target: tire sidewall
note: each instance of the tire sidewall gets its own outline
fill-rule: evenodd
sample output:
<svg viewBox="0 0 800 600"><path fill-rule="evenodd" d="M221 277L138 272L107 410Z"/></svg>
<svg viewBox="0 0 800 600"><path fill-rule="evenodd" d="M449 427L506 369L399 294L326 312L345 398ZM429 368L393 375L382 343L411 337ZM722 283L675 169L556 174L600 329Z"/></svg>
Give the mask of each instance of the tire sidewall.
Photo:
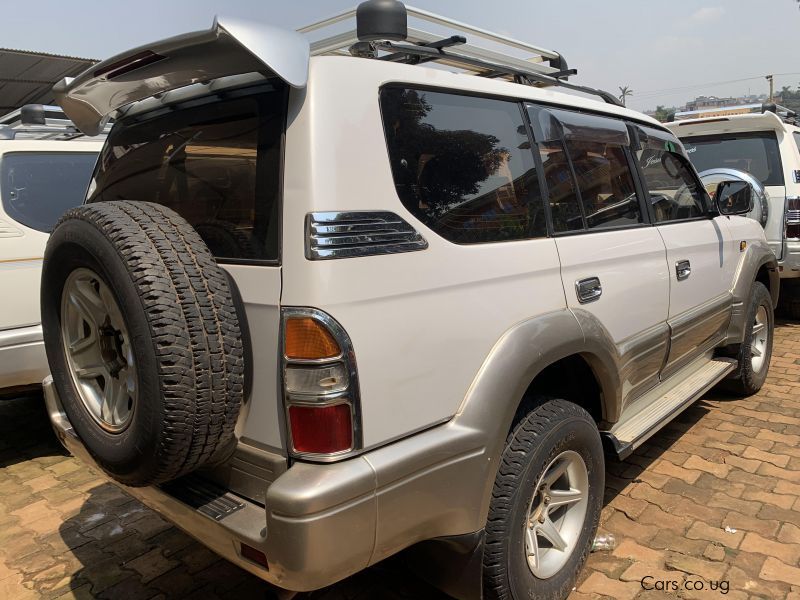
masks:
<svg viewBox="0 0 800 600"><path fill-rule="evenodd" d="M118 480L136 479L139 471L146 472L152 468L159 444L159 425L163 420L163 409L157 401L161 393L158 387L158 378L146 375L158 373L158 366L151 338L150 326L125 263L105 236L88 222L78 219L64 221L54 232L48 242L43 266L41 296L42 320L47 357L56 386L60 392L62 405L74 429L89 451L95 458L103 456L97 463ZM65 355L61 325L61 304L64 285L71 272L82 267L91 269L107 284L117 302L128 330L136 368L137 398L130 424L120 433L112 434L102 429L88 412L80 398Z"/></svg>
<svg viewBox="0 0 800 600"><path fill-rule="evenodd" d="M755 393L761 388L767 377L772 353L774 338L774 315L771 296L761 282L756 282L752 290L748 308L745 334L739 355L740 373L740 381L748 394ZM758 373L754 372L752 366L752 351L753 329L756 314L760 306L766 307L769 334L765 359L761 369Z"/></svg>
<svg viewBox="0 0 800 600"><path fill-rule="evenodd" d="M507 587L513 598L564 598L572 588L579 572L588 555L599 521L604 489L605 470L602 444L595 423L586 412L573 405L578 411L561 415L558 419L548 423L547 432L542 438L535 436L530 442L524 457L518 464L519 484L511 501L511 508L502 529L506 539ZM524 535L530 501L534 494L536 485L554 458L566 450L573 450L581 456L586 466L589 480L589 496L587 510L582 530L571 555L560 571L548 579L541 579L533 575L527 563Z"/></svg>

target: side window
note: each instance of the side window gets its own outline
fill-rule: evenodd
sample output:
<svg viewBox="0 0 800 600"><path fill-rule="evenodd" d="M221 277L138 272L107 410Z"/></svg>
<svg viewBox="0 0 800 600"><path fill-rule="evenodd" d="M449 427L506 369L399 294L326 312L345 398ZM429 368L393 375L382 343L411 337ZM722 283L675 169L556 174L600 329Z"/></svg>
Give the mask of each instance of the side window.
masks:
<svg viewBox="0 0 800 600"><path fill-rule="evenodd" d="M526 239L546 236L546 218L529 141L518 103L512 102L390 86L382 89L380 101L392 173L397 193L404 206L427 226L446 239L459 244L472 244Z"/></svg>
<svg viewBox="0 0 800 600"><path fill-rule="evenodd" d="M622 121L584 113L527 105L534 129L534 134L543 164L555 232L630 226L643 222L640 200L637 195L627 149L631 146L626 125Z"/></svg>
<svg viewBox="0 0 800 600"><path fill-rule="evenodd" d="M800 152L800 132L794 132L793 135L798 151Z"/></svg>
<svg viewBox="0 0 800 600"><path fill-rule="evenodd" d="M655 221L659 223L704 217L707 213L707 195L676 139L664 132L644 127L638 127L640 147L636 154L643 174L650 201L653 207Z"/></svg>

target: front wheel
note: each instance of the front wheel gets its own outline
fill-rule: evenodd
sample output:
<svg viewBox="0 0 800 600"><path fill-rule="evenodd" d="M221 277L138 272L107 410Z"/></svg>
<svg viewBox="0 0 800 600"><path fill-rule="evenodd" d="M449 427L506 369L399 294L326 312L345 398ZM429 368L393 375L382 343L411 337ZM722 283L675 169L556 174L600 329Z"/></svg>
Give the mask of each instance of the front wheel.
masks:
<svg viewBox="0 0 800 600"><path fill-rule="evenodd" d="M579 406L561 399L543 399L514 429L507 440L494 486L487 524L483 559L484 597L494 599L556 599L568 596L590 551L599 520L604 488L604 462L602 445L597 427L590 415Z"/></svg>
<svg viewBox="0 0 800 600"><path fill-rule="evenodd" d="M734 393L744 396L748 396L757 393L765 382L768 373L773 344L774 320L772 297L764 285L759 282L754 282L747 313L744 339L738 350L738 368L734 373L733 377L724 381L724 387Z"/></svg>

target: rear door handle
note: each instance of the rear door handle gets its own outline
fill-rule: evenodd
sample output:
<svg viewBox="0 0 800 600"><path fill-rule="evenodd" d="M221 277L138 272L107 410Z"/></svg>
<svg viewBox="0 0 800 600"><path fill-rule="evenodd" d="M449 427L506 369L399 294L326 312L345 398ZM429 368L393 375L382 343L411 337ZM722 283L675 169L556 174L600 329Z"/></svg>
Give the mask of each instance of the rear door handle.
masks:
<svg viewBox="0 0 800 600"><path fill-rule="evenodd" d="M598 277L591 277L579 280L575 284L577 297L580 304L584 304L598 300L602 294L602 286Z"/></svg>
<svg viewBox="0 0 800 600"><path fill-rule="evenodd" d="M676 263L676 272L677 280L680 281L688 279L691 274L691 266L689 260L681 260Z"/></svg>

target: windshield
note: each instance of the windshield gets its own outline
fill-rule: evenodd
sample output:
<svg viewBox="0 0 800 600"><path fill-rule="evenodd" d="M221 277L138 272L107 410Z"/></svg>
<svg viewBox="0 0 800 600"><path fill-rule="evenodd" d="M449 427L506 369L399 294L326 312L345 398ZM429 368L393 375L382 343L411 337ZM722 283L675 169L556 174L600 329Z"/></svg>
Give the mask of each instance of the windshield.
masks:
<svg viewBox="0 0 800 600"><path fill-rule="evenodd" d="M728 168L742 170L750 173L766 186L782 186L784 182L776 134L770 131L693 137L681 139L692 162L699 172L714 168Z"/></svg>
<svg viewBox="0 0 800 600"><path fill-rule="evenodd" d="M1 175L0 184L3 207L8 216L23 225L44 232L50 232L61 215L67 210L82 203L93 168L97 158L97 153L51 153L18 152L4 154L0 166Z"/></svg>

